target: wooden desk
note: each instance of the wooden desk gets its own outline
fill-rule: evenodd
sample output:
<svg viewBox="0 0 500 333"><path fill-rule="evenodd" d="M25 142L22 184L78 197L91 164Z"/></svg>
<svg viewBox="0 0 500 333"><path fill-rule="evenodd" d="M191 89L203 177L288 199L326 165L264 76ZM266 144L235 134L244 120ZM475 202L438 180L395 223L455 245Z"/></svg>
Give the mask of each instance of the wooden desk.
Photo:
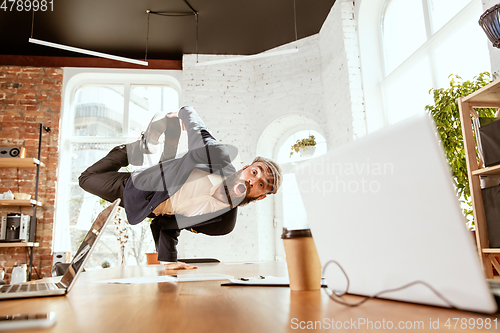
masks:
<svg viewBox="0 0 500 333"><path fill-rule="evenodd" d="M297 332L302 320L303 329L309 322L329 320L352 322L362 318L375 324L392 321L395 326L402 321L406 326L421 321L424 329L367 329L365 325L345 330L335 331L370 332L400 331L405 332L430 332L429 320L438 321L441 329L431 331L456 332L498 332L499 329L460 329L460 325L453 329L454 321L450 329L444 326L448 318L496 319L500 329L500 315L487 316L479 314L385 300L372 300L357 308L344 307L330 300L324 291L312 292L290 292L289 288L277 287L220 287L221 281L146 284L134 285L93 283L99 280L139 276L153 276L164 273L159 265L122 268L118 267L83 273L72 291L66 296L4 301L0 301L0 315L16 313L30 313L55 311L58 317L56 325L42 332L83 332L87 333L140 332L154 333L159 332ZM264 275L286 276L286 267L284 263L266 263L237 265L217 264L202 264L198 270L178 272L180 274L207 273L218 273L241 277ZM360 300L358 296L347 296L348 301ZM333 331L324 325L322 331Z"/></svg>

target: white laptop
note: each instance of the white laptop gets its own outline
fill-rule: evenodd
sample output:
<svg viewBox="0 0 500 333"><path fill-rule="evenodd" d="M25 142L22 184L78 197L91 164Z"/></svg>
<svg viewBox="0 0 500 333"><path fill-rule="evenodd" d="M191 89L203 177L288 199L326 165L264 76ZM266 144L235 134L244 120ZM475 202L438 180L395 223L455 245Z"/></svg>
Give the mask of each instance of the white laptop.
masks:
<svg viewBox="0 0 500 333"><path fill-rule="evenodd" d="M62 295L67 294L75 283L97 243L100 237L102 232L109 221L114 218L117 211L120 199L117 199L97 216L86 236L82 242L67 271L62 277L60 282L54 283L41 282L25 284L21 284L5 285L0 288L0 300L5 299L27 298L36 297Z"/></svg>
<svg viewBox="0 0 500 333"><path fill-rule="evenodd" d="M450 169L447 163L433 122L427 114L423 113L344 145L322 156L302 163L296 169L296 176L322 266L330 260L336 260L345 271L350 280L349 293L370 296L384 290L396 288L418 280L426 282L440 293L458 309L490 313L497 311L497 305L484 275L472 236L466 225L454 187ZM445 307L450 306L424 285L417 284L400 291L383 294L384 298ZM335 264L329 264L325 274L329 287L334 290L343 291L346 287L346 278Z"/></svg>

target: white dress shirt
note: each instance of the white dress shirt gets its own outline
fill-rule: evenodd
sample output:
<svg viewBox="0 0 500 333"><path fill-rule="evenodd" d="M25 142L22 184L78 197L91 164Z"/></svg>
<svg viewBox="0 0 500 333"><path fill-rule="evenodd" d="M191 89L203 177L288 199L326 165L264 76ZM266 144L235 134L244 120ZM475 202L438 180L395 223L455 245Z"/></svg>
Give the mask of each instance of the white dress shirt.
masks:
<svg viewBox="0 0 500 333"><path fill-rule="evenodd" d="M215 175L198 169L194 169L183 186L172 196L157 206L152 212L156 215L170 215L179 214L185 216L195 216L214 212L229 207L229 205L215 198L213 195L217 188L221 185L223 178L219 175Z"/></svg>

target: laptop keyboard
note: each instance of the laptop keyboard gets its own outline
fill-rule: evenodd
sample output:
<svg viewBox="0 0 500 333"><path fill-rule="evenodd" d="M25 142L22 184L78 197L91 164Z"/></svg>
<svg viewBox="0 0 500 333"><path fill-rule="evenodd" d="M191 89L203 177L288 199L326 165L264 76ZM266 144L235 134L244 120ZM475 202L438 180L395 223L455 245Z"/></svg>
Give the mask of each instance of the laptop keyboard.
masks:
<svg viewBox="0 0 500 333"><path fill-rule="evenodd" d="M65 289L65 286L59 282L60 283L43 283L25 284L5 285L0 288L0 294L14 293L21 292L32 292L50 290Z"/></svg>

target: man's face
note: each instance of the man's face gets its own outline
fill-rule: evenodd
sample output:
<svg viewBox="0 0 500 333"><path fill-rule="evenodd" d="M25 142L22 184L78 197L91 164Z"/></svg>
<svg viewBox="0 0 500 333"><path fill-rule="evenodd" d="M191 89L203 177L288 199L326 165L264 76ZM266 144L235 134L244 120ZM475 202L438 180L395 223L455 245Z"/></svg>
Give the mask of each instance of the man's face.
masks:
<svg viewBox="0 0 500 333"><path fill-rule="evenodd" d="M227 177L225 180L225 184L227 187L227 194L222 186L220 190L225 198L226 197L232 208L238 206L243 206L253 201L265 198L266 194L273 190L274 179L272 176L271 170L262 162L258 162L248 165Z"/></svg>
<svg viewBox="0 0 500 333"><path fill-rule="evenodd" d="M252 164L243 168L241 173L240 180L244 181L251 189L247 189L247 198L256 199L265 195L273 190L273 186L274 180L271 170L267 167L265 163L261 162L256 162Z"/></svg>

